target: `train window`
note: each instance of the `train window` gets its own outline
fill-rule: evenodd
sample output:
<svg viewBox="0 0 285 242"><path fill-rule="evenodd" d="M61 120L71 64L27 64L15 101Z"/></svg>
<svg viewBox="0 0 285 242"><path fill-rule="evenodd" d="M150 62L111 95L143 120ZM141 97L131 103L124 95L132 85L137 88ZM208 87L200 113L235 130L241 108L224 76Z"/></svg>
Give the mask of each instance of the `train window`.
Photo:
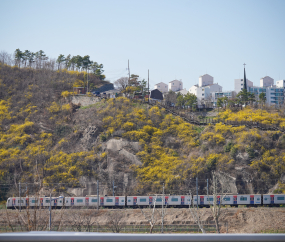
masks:
<svg viewBox="0 0 285 242"><path fill-rule="evenodd" d="M38 201L36 200L32 200L32 203L36 203Z"/></svg>
<svg viewBox="0 0 285 242"><path fill-rule="evenodd" d="M131 202L130 198L128 201L129 202Z"/></svg>
<svg viewBox="0 0 285 242"><path fill-rule="evenodd" d="M68 200L65 202L68 203Z"/></svg>
<svg viewBox="0 0 285 242"><path fill-rule="evenodd" d="M62 203L61 199L59 202Z"/></svg>
<svg viewBox="0 0 285 242"><path fill-rule="evenodd" d="M97 202L97 199L92 199L91 202Z"/></svg>
<svg viewBox="0 0 285 242"><path fill-rule="evenodd" d="M19 200L18 203L24 203L24 200Z"/></svg>
<svg viewBox="0 0 285 242"><path fill-rule="evenodd" d="M157 198L156 201L158 202L162 202L162 198Z"/></svg>
<svg viewBox="0 0 285 242"><path fill-rule="evenodd" d="M240 201L247 201L247 197L240 197Z"/></svg>
<svg viewBox="0 0 285 242"><path fill-rule="evenodd" d="M79 203L83 203L83 199L77 199L76 202Z"/></svg>
<svg viewBox="0 0 285 242"><path fill-rule="evenodd" d="M46 200L46 203L50 203L50 200Z"/></svg>
<svg viewBox="0 0 285 242"><path fill-rule="evenodd" d="M266 201L267 199L265 196L264 200Z"/></svg>
<svg viewBox="0 0 285 242"><path fill-rule="evenodd" d="M107 200L106 198L106 202L113 202L113 199L108 198Z"/></svg>
<svg viewBox="0 0 285 242"><path fill-rule="evenodd" d="M124 202L124 200L121 200L121 202Z"/></svg>
<svg viewBox="0 0 285 242"><path fill-rule="evenodd" d="M207 201L213 201L213 198L207 198ZM196 201L196 200L195 199L195 201Z"/></svg>
<svg viewBox="0 0 285 242"><path fill-rule="evenodd" d="M258 201L261 199L258 197L257 200Z"/></svg>
<svg viewBox="0 0 285 242"><path fill-rule="evenodd" d="M146 198L142 198L141 197L140 202L146 202Z"/></svg>
<svg viewBox="0 0 285 242"><path fill-rule="evenodd" d="M171 198L171 201L174 202L178 202L178 198Z"/></svg>
<svg viewBox="0 0 285 242"><path fill-rule="evenodd" d="M230 201L230 198L228 197L226 197L222 200L226 201Z"/></svg>
<svg viewBox="0 0 285 242"><path fill-rule="evenodd" d="M277 200L284 200L284 197L277 197Z"/></svg>

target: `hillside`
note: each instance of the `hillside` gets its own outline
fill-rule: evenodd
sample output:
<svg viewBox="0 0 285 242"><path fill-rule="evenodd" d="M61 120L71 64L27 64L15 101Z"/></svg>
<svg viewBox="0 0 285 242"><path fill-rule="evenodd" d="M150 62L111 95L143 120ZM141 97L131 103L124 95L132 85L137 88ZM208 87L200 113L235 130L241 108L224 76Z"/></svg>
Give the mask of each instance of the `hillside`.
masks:
<svg viewBox="0 0 285 242"><path fill-rule="evenodd" d="M16 194L18 182L37 184L38 188L44 186L43 193L51 189L56 192L79 195L94 194L96 190L96 179L102 186L100 192L104 194L112 194L112 181L115 181L117 194L136 194L161 193L164 182L166 193L185 193L195 189L195 178L199 176L199 193L206 193L206 179L211 179L211 173L216 170L221 184L227 185L228 191L234 193L255 193L284 192L285 173L285 135L279 131L264 131L244 126L234 127L220 123L214 125L198 126L187 123L181 118L170 114L164 109L120 97L115 99L99 101L93 105L79 108L71 103L72 97L69 92L76 81L85 77L80 72L25 69L0 65L0 183L13 184L13 188L5 196ZM250 120L284 126L285 117L278 111L253 109L249 107L237 112L226 110L218 114L223 120Z"/></svg>

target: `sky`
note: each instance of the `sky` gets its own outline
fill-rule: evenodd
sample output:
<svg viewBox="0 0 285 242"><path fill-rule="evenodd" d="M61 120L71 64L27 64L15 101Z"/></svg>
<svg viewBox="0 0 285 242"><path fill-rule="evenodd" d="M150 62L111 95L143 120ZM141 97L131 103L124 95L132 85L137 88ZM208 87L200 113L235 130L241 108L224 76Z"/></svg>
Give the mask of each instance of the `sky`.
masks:
<svg viewBox="0 0 285 242"><path fill-rule="evenodd" d="M90 59L104 65L106 79L112 82L121 77L129 75L127 69L129 60L131 74L137 74L142 79L147 79L149 70L150 87L153 88L156 83L163 82L167 83L175 79L182 80L184 86L187 90L198 82L200 75L208 74L214 77L214 82L222 86L224 91L234 90L234 79L243 78L243 64L246 63L246 70L247 78L259 87L259 79L267 75L273 78L275 82L285 78L285 0L228 0L224 1L212 0L108 0L101 1L93 0L0 0L0 51L12 53L17 49L34 51L42 50L51 58L57 58L59 54L68 55L89 55Z"/></svg>

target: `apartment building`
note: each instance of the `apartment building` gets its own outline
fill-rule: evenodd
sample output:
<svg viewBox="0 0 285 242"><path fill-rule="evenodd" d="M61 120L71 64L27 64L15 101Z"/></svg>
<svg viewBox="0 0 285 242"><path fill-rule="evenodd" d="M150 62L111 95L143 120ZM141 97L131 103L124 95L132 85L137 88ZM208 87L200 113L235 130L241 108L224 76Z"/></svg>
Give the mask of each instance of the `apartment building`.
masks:
<svg viewBox="0 0 285 242"><path fill-rule="evenodd" d="M163 93L167 93L168 91L168 85L165 83L161 82L159 83L154 85L154 89L158 89L159 91Z"/></svg>
<svg viewBox="0 0 285 242"><path fill-rule="evenodd" d="M168 88L168 89L174 92L178 91L183 89L183 84L181 80L180 81L178 80L174 80L170 82L169 81Z"/></svg>

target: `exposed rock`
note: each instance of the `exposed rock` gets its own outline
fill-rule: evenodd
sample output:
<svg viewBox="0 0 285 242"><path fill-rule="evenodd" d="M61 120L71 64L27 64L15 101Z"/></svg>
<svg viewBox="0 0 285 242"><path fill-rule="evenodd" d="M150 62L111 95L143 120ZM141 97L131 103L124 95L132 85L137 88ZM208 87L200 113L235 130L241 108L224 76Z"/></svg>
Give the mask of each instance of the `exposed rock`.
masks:
<svg viewBox="0 0 285 242"><path fill-rule="evenodd" d="M96 126L88 126L83 132L82 138L80 139L80 143L82 147L83 150L90 150L94 145L95 141L96 141L99 134L99 128L98 130Z"/></svg>

